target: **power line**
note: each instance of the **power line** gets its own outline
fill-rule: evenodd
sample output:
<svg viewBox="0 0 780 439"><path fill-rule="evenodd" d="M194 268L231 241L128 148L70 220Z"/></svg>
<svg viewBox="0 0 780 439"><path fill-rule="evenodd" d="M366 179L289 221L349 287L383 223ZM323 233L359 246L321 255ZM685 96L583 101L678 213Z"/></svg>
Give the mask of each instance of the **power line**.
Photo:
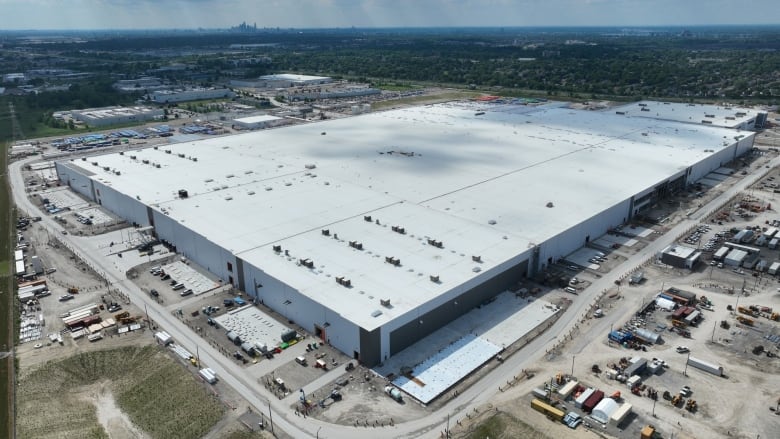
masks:
<svg viewBox="0 0 780 439"><path fill-rule="evenodd" d="M12 125L12 139L14 142L18 140L22 140L26 138L22 130L15 113L15 108L13 102L9 102L9 109L10 117Z"/></svg>

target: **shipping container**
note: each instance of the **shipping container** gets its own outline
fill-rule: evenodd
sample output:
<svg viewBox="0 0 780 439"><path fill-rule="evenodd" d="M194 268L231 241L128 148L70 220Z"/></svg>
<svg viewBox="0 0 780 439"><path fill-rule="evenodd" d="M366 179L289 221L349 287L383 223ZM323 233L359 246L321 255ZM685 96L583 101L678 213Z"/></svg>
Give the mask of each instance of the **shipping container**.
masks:
<svg viewBox="0 0 780 439"><path fill-rule="evenodd" d="M565 414L562 410L556 408L538 399L534 399L531 403L532 408L544 414L548 417L561 423Z"/></svg>
<svg viewBox="0 0 780 439"><path fill-rule="evenodd" d="M578 396L575 400L575 407L580 408L585 401L596 391L592 388L588 388Z"/></svg>
<svg viewBox="0 0 780 439"><path fill-rule="evenodd" d="M604 392L597 389L582 405L582 410L587 413L591 413L594 408L604 397Z"/></svg>

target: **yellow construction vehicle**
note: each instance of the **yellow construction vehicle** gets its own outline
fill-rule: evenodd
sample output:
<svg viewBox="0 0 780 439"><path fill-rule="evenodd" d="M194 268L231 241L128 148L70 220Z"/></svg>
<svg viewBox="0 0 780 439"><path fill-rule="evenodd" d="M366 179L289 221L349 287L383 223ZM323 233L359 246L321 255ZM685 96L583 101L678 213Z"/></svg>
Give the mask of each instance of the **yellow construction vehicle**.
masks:
<svg viewBox="0 0 780 439"><path fill-rule="evenodd" d="M739 322L748 326L752 326L754 325L754 321L752 319L740 316L737 316L736 318Z"/></svg>

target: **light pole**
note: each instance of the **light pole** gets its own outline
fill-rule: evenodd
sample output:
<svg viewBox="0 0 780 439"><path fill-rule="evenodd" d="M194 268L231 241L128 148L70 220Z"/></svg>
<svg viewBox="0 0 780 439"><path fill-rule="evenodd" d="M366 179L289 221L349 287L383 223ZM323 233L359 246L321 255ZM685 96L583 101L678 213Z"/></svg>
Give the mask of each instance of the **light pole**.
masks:
<svg viewBox="0 0 780 439"><path fill-rule="evenodd" d="M319 439L319 432L321 428L322 427L318 427L318 430L316 432L316 439Z"/></svg>
<svg viewBox="0 0 780 439"><path fill-rule="evenodd" d="M690 359L690 350L688 353L686 362L684 372L684 376L688 377L687 376L687 371L688 363Z"/></svg>
<svg viewBox="0 0 780 439"><path fill-rule="evenodd" d="M572 359L571 376L573 376L574 370L574 365L575 357L573 354Z"/></svg>

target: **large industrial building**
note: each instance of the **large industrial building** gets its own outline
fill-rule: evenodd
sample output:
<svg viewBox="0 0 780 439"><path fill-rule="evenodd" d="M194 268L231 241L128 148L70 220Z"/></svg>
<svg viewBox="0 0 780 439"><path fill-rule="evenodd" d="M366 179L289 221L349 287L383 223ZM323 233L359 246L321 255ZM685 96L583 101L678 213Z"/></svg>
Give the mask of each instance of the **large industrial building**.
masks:
<svg viewBox="0 0 780 439"><path fill-rule="evenodd" d="M537 107L479 103L452 103L397 110L264 131L57 162L60 181L131 222L152 227L157 236L176 245L178 252L365 364L374 366L492 297L636 215L660 198L692 183L752 148L754 133L743 132L738 141L730 129L598 112L571 110L558 103Z"/></svg>
<svg viewBox="0 0 780 439"><path fill-rule="evenodd" d="M751 130L763 128L768 116L767 111L758 111L754 109L725 105L715 105L703 104L648 101L635 102L611 109L617 114L633 117L639 117L695 124L702 124L741 130Z"/></svg>
<svg viewBox="0 0 780 439"><path fill-rule="evenodd" d="M223 99L235 97L235 93L229 89L225 88L208 88L199 87L195 88L170 90L159 90L152 93L151 98L155 103L162 104L183 102L199 100L214 99Z"/></svg>
<svg viewBox="0 0 780 439"><path fill-rule="evenodd" d="M231 85L239 87L270 88L282 88L302 86L308 86L328 84L332 82L332 77L293 74L283 73L285 74L274 74L261 76L257 79L232 80Z"/></svg>
<svg viewBox="0 0 780 439"><path fill-rule="evenodd" d="M80 121L92 127L98 127L123 124L137 123L141 123L162 118L165 110L146 107L104 107L81 110L71 110L71 117L75 120Z"/></svg>

